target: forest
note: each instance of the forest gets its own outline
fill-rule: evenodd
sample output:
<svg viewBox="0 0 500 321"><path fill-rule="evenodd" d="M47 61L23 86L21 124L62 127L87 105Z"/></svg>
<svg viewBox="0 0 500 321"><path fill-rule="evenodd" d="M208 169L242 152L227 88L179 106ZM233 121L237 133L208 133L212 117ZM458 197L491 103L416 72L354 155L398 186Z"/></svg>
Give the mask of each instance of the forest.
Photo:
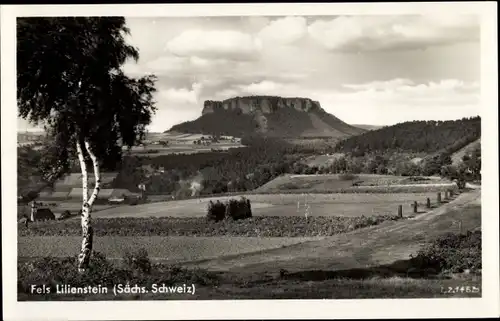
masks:
<svg viewBox="0 0 500 321"><path fill-rule="evenodd" d="M192 193L188 186L193 180L201 184L199 194L212 194L251 190L284 173L290 172L293 165L299 158L298 154L293 153L293 147L285 142L278 139L255 136L250 136L242 139L242 143L248 147L231 149L226 152L211 152L191 154L178 154L142 157L128 156L124 157L119 173L113 184L114 188L127 188L133 191L141 181L146 181L147 190L148 194ZM149 167L155 170L153 174L148 175L145 168ZM162 171L158 172L161 167Z"/></svg>
<svg viewBox="0 0 500 321"><path fill-rule="evenodd" d="M445 121L415 121L400 123L392 126L388 126L345 139L335 146L335 152L348 152L355 156L362 156L369 153L380 152L423 152L427 153L442 152L449 155L481 137L481 119L478 117L463 118L459 120Z"/></svg>

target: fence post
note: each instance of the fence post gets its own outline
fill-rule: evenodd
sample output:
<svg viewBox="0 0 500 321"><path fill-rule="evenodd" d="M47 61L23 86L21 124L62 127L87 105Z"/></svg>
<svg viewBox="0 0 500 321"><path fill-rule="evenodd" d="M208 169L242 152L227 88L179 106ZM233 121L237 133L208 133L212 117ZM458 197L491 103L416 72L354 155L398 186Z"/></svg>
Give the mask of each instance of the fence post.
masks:
<svg viewBox="0 0 500 321"><path fill-rule="evenodd" d="M437 195L437 202L438 204L441 203L441 192L438 192Z"/></svg>
<svg viewBox="0 0 500 321"><path fill-rule="evenodd" d="M430 198L427 198L426 202L426 206L429 210L431 207L431 203Z"/></svg>
<svg viewBox="0 0 500 321"><path fill-rule="evenodd" d="M417 201L414 201L413 206L413 213L417 213L418 211L418 205Z"/></svg>
<svg viewBox="0 0 500 321"><path fill-rule="evenodd" d="M403 216L403 207L404 206L400 205L398 207L398 215L401 219Z"/></svg>

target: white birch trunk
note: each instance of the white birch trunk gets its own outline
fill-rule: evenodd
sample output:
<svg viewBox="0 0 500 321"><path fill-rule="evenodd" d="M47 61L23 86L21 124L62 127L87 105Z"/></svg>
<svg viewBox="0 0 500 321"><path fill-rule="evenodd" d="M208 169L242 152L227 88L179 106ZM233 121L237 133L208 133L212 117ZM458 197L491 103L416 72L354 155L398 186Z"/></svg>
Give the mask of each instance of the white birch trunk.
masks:
<svg viewBox="0 0 500 321"><path fill-rule="evenodd" d="M82 240L81 251L78 258L79 263L78 268L81 273L87 270L92 251L93 239L93 231L91 223L91 215L92 206L99 192L101 180L100 179L100 171L97 158L91 148L89 143L85 140L85 147L93 163L94 168L95 182L94 189L89 200L88 195L88 175L81 144L77 141L77 151L82 173L83 201L81 218L82 234Z"/></svg>

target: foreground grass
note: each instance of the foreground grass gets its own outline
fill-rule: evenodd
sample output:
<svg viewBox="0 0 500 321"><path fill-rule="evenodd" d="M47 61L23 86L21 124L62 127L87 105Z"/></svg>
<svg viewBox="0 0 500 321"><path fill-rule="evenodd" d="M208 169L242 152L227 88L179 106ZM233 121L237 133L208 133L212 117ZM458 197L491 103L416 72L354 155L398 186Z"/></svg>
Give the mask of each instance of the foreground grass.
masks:
<svg viewBox="0 0 500 321"><path fill-rule="evenodd" d="M100 253L95 254L87 274L79 274L76 269L77 263L75 257L33 259L18 263L18 300L110 300L221 299L295 299L396 298L481 297L481 231L476 231L463 234L447 234L439 237L408 260L398 261L388 265L345 270L319 270L290 272L285 270L269 271L262 273L240 272L215 272L199 269L188 269L159 263L152 264L145 249L134 253L126 253L120 264L113 264ZM109 289L106 293L89 294L55 293L58 285L70 285L74 287L84 287L91 286ZM192 290L187 293L171 293L168 289L180 289L186 286ZM113 288L124 289L127 284L137 290L126 292L113 292ZM33 284L39 289L51 289L51 293L33 293ZM155 291L161 284L168 293Z"/></svg>
<svg viewBox="0 0 500 321"><path fill-rule="evenodd" d="M399 220L399 216L387 215L380 216L342 217L337 216L327 217L310 217L306 218L301 216L283 217L273 216L263 217L255 217L236 221L229 219L219 222L210 221L205 218L176 218L172 217L150 218L98 218L93 221L95 236L237 236L260 237L294 237L329 236L350 231L361 228L376 225L389 220ZM18 237L35 236L81 236L81 228L79 220L67 220L65 221L32 222L27 229L22 223L18 225Z"/></svg>
<svg viewBox="0 0 500 321"><path fill-rule="evenodd" d="M112 300L228 300L251 299L372 299L395 298L456 298L481 297L481 276L471 276L454 279L417 279L404 277L374 278L360 280L346 279L336 279L321 281L285 281L277 279L271 279L264 281L248 281L240 280L236 282L230 280L226 283L212 286L195 286L195 294L169 294L165 293L127 294L114 295L111 291L107 294L83 295L33 295L19 292L18 301L89 301Z"/></svg>

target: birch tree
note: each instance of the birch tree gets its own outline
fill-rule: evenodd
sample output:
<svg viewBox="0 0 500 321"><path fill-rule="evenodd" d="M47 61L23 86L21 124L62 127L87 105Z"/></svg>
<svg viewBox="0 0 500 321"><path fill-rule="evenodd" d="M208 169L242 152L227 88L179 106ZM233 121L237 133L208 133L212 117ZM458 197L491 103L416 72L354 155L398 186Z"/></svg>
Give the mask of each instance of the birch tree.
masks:
<svg viewBox="0 0 500 321"><path fill-rule="evenodd" d="M156 79L153 75L136 78L126 76L120 67L129 59L139 60L138 50L126 43L126 35L130 33L123 17L75 17L37 18L17 18L17 92L19 116L35 124L42 124L52 143L43 158L44 180L52 182L68 172L74 159L79 161L82 177L82 212L81 216L82 238L81 250L78 259L78 269L82 272L87 271L92 251L93 235L91 219L92 205L98 196L101 184L100 170L114 167L121 160L123 146L130 147L139 143L144 137L145 129L156 109L153 97ZM88 184L88 175L94 175L95 183L90 193Z"/></svg>

